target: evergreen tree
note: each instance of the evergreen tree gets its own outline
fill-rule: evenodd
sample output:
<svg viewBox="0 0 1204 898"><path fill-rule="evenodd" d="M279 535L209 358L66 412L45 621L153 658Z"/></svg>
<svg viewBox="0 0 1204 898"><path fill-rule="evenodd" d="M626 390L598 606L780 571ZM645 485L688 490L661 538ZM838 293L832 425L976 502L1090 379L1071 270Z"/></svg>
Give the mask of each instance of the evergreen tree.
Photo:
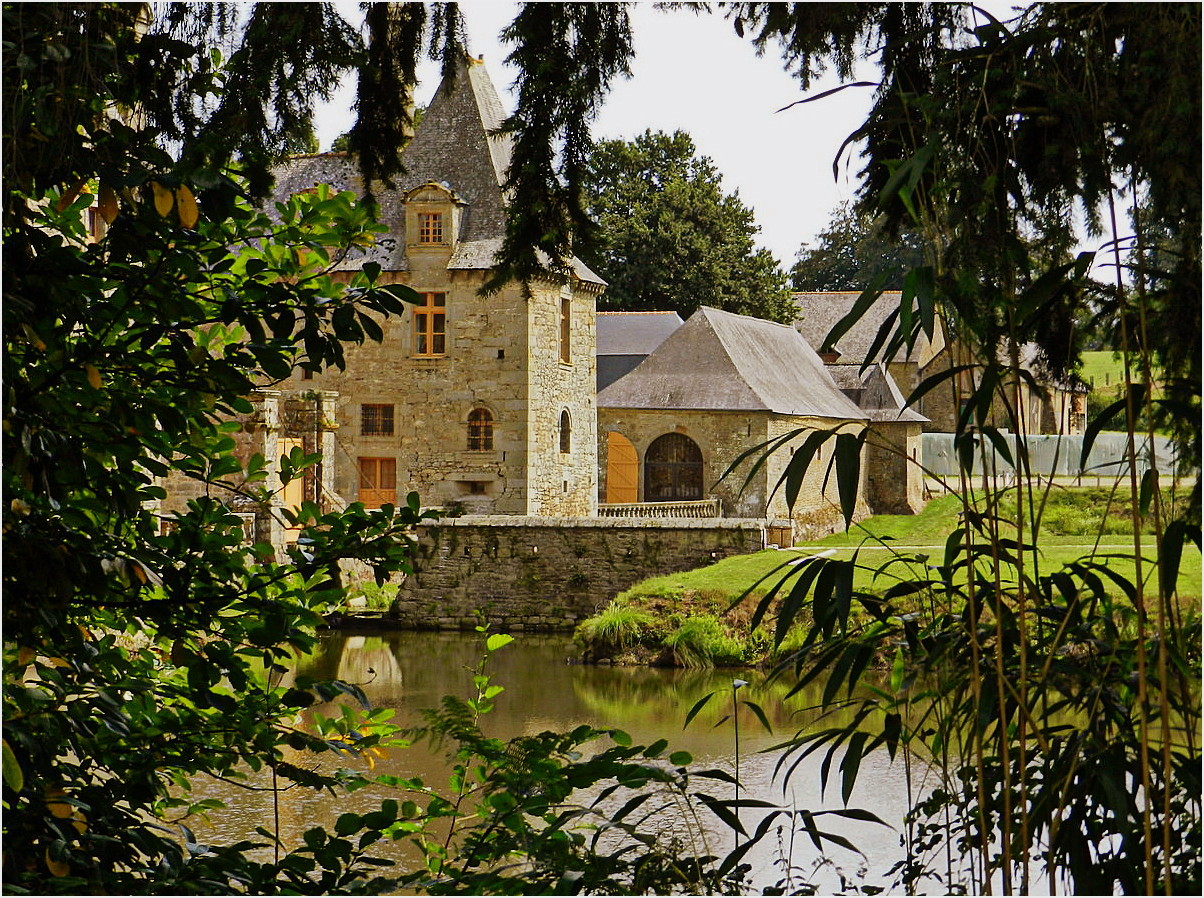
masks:
<svg viewBox="0 0 1204 898"><path fill-rule="evenodd" d="M616 310L674 310L685 319L702 305L774 320L790 321L792 314L785 278L769 250L754 248L753 238L757 231L752 212L734 195L723 194L720 174L709 157L699 156L688 134L647 131L632 141L604 140L592 152L583 183L589 210L600 225L596 250L582 250L587 260L610 285L600 302L604 308Z"/></svg>

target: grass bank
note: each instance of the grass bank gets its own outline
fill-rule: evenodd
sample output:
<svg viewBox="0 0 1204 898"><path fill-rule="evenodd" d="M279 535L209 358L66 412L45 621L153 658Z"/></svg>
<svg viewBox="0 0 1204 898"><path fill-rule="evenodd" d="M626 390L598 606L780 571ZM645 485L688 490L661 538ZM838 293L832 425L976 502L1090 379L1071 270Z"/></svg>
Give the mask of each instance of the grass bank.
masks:
<svg viewBox="0 0 1204 898"><path fill-rule="evenodd" d="M803 559L818 554L841 560L857 558L853 589L880 595L902 579L922 579L928 566L941 563L949 534L959 526L961 500L953 495L936 498L917 516L876 516L849 531L787 550L774 549L729 558L697 570L650 578L619 595L606 610L582 624L576 635L587 659L697 667L753 664L767 660L772 632L764 625L750 633L749 620L759 600ZM1036 558L1043 575L1086 557L1129 580L1136 580L1129 502L1105 489L1060 489L1051 494L1044 511ZM1201 554L1190 546L1182 558L1178 582L1178 599L1186 609L1197 612L1201 598ZM1146 595L1156 594L1153 536L1147 523L1143 528L1143 571ZM1031 574L1032 553L1025 553L1025 564ZM730 607L748 591L748 596L737 608ZM1006 518L1010 510L1000 507L999 514ZM1124 598L1118 587L1114 598Z"/></svg>

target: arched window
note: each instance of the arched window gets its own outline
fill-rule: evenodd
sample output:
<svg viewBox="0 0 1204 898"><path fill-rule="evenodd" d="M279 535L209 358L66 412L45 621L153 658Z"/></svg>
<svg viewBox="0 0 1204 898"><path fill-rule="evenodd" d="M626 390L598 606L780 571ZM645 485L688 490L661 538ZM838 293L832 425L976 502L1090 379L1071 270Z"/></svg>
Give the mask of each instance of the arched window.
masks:
<svg viewBox="0 0 1204 898"><path fill-rule="evenodd" d="M669 433L655 439L645 452L644 475L644 499L651 502L701 500L703 496L703 463L701 450L693 440L679 433Z"/></svg>
<svg viewBox="0 0 1204 898"><path fill-rule="evenodd" d="M571 449L571 420L567 409L561 412L559 423L559 451L562 453L569 453Z"/></svg>
<svg viewBox="0 0 1204 898"><path fill-rule="evenodd" d="M488 451L493 449L493 415L485 408L476 408L469 413L468 420L468 451Z"/></svg>

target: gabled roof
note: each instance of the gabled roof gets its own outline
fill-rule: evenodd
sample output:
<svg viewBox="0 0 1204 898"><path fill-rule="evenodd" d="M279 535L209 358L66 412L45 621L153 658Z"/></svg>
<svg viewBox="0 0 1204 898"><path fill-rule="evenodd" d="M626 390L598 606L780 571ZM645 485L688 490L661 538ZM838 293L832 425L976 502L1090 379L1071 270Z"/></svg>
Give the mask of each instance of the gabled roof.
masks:
<svg viewBox="0 0 1204 898"><path fill-rule="evenodd" d="M597 355L649 355L672 333L683 325L683 321L676 311L598 311L597 316Z"/></svg>
<svg viewBox="0 0 1204 898"><path fill-rule="evenodd" d="M910 408L904 408L906 399L883 363L875 363L862 371L859 365L828 365L827 369L838 387L847 396L856 403L868 419L875 422L926 423L929 419Z"/></svg>
<svg viewBox="0 0 1204 898"><path fill-rule="evenodd" d="M866 419L857 406L839 391L816 353L793 327L702 307L675 331L635 369L599 393L598 407L738 411L764 411L787 415L860 420Z"/></svg>
<svg viewBox="0 0 1204 898"><path fill-rule="evenodd" d="M505 109L481 60L466 58L459 63L455 79L443 79L401 157L405 171L393 179L395 191L376 185L380 221L392 231L366 252L355 252L342 267L359 268L367 261L376 261L387 270L408 270L404 236L404 196L415 188L431 182L445 185L463 205L461 229L448 269L489 269L502 245L506 230L506 203L503 188L512 153L512 137L495 133L506 121ZM355 161L343 152L292 157L276 170L278 201L323 182L362 195L366 192ZM581 280L604 285L604 281L574 258L573 271Z"/></svg>
<svg viewBox="0 0 1204 898"><path fill-rule="evenodd" d="M813 348L821 350L831 329L850 312L861 293L855 292L810 292L792 293L792 299L800 311L795 326ZM864 363L882 324L891 312L897 308L902 294L898 291L886 291L869 307L856 324L839 339L835 348L840 352L839 362L859 365ZM924 367L945 345L939 329L931 342L922 332L911 354L906 358ZM905 359L883 359L879 357L873 361L901 361Z"/></svg>

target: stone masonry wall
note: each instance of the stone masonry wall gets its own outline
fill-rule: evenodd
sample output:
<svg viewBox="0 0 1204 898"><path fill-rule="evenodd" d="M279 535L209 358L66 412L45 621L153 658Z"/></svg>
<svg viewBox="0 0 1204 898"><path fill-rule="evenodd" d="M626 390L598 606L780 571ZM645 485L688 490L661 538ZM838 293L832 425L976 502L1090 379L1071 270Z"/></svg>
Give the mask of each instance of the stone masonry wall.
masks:
<svg viewBox="0 0 1204 898"><path fill-rule="evenodd" d="M699 568L727 556L758 551L764 546L763 522L734 520L642 521L625 524L607 518L552 519L510 516L467 516L448 520L420 531L416 572L402 583L396 604L403 626L419 629L470 629L477 625L479 610L496 630L567 631L606 605L616 594L648 577Z"/></svg>
<svg viewBox="0 0 1204 898"><path fill-rule="evenodd" d="M773 490L796 449L813 429L828 429L841 422L834 420L756 412L722 412L691 410L655 410L606 408L599 411L599 442L604 445L607 431L617 431L632 441L640 460L640 499L644 500L643 465L650 444L664 433L677 432L694 440L703 455L703 495L721 498L724 516L735 518L793 519L796 538L811 538L833 532L843 526L835 475L825 476L832 444L827 444L807 473L793 509L787 506L784 489ZM748 450L799 429L805 431L773 453L746 485L747 476L759 457L759 453L749 457L734 472L723 478L730 464ZM868 515L863 485L857 511L858 518ZM604 448L598 449L604 460Z"/></svg>
<svg viewBox="0 0 1204 898"><path fill-rule="evenodd" d="M396 458L398 503L413 489L426 505L462 505L468 513L590 515L596 510L596 418L594 410L594 292L580 288L573 291L572 365L558 362L560 285L533 284L528 298L516 283L485 299L477 295L486 272L446 270L446 250L414 254L410 272L385 273L380 279L402 281L421 291L446 292L446 355L434 358L415 358L412 313L378 320L385 339L347 347L347 369L322 371L307 379L296 373L280 386L285 389L324 389L338 392L334 489L349 502L359 495L358 457ZM360 408L366 402L394 406L394 433L388 437L362 434ZM467 449L467 419L475 408L486 408L493 417L493 449L481 451ZM561 410L568 410L573 423L572 452L559 453L558 423Z"/></svg>

